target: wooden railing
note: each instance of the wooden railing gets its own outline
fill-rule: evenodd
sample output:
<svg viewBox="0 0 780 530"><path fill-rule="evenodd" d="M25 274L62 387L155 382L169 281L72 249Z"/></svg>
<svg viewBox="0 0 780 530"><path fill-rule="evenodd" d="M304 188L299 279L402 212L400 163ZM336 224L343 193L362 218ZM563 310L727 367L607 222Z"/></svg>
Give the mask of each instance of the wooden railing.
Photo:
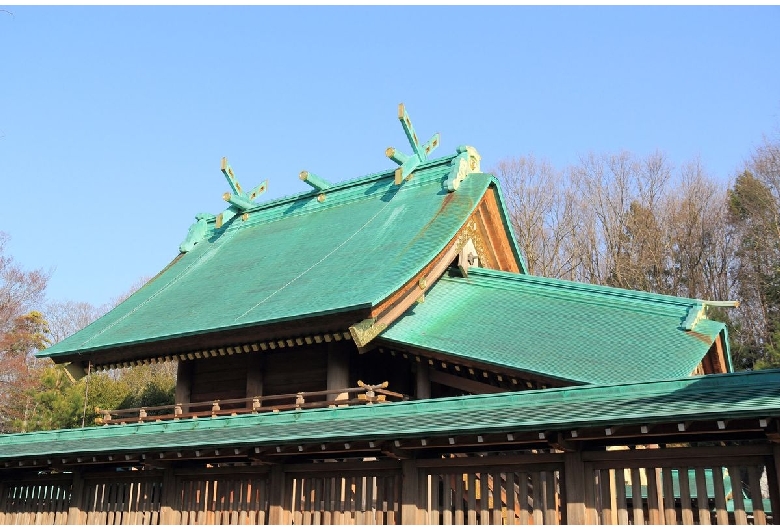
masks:
<svg viewBox="0 0 780 530"><path fill-rule="evenodd" d="M101 417L96 420L97 424L105 425L204 417L211 417L266 412L279 412L285 410L293 410L383 403L391 399L407 400L408 396L387 390L388 381L375 385L368 385L358 380L358 387L275 395L259 396L202 402L111 410L95 409ZM328 397L333 396L347 396L334 399Z"/></svg>

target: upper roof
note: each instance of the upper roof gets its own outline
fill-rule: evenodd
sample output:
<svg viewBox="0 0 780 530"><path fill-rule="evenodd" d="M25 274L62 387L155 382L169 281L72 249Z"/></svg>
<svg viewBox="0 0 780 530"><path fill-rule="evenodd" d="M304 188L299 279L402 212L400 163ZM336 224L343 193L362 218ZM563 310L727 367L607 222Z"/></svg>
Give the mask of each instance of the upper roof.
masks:
<svg viewBox="0 0 780 530"><path fill-rule="evenodd" d="M6 435L0 436L0 459L75 455L197 448L372 440L443 435L452 436L474 434L484 435L497 432L537 432L671 422L728 420L774 417L780 414L780 369L618 385L597 385L391 403L379 405L264 413L239 416L162 421L144 424L120 425Z"/></svg>
<svg viewBox="0 0 780 530"><path fill-rule="evenodd" d="M248 327L371 307L390 296L434 258L457 233L489 187L497 185L493 176L471 172L455 192L449 192L446 183L454 156L429 161L417 167L411 180L396 186L393 170L250 207L246 221L239 215L218 230L212 215L206 222L205 238L190 251L179 255L165 270L117 307L81 331L41 352L39 356L60 357L211 332ZM513 240L511 249L520 270L524 270L520 254ZM505 210L501 212L504 226L509 230Z"/></svg>
<svg viewBox="0 0 780 530"><path fill-rule="evenodd" d="M443 276L430 290L423 303L415 305L380 336L385 340L571 382L607 384L689 376L697 367L719 333L726 331L724 324L697 317L702 313L703 301L470 267L467 278Z"/></svg>

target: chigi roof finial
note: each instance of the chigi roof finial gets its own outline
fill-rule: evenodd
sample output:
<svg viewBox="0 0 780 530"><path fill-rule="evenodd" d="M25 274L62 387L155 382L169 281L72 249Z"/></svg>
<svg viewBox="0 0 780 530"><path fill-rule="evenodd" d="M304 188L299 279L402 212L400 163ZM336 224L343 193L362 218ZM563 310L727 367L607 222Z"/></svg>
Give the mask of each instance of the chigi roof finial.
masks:
<svg viewBox="0 0 780 530"><path fill-rule="evenodd" d="M220 214L216 216L216 228L220 228L225 223L240 213L257 206L253 201L258 196L264 193L267 189L268 181L266 180L248 192L244 192L235 176L232 168L228 163L226 157L223 157L221 163L221 170L231 188L232 192L227 192L223 195L223 199L232 205Z"/></svg>
<svg viewBox="0 0 780 530"><path fill-rule="evenodd" d="M189 252L194 246L205 238L208 222L214 220L217 229L241 213L243 219L248 218L247 210L257 206L254 199L265 192L268 186L268 181L266 180L248 192L244 192L234 173L233 168L227 163L227 158L223 157L221 161L221 170L232 190L223 194L223 199L231 205L221 213L215 216L211 214L201 213L196 215L196 222L190 226L187 236L180 246L180 252Z"/></svg>
<svg viewBox="0 0 780 530"><path fill-rule="evenodd" d="M440 142L440 136L437 132L425 145L420 145L418 138L403 103L400 103L398 109L398 117L411 146L413 151L412 155L408 156L398 151L392 147L387 148L386 152L386 156L401 166L395 171L395 184L400 185L404 179L409 179L413 171L421 164L427 160L429 154L437 148Z"/></svg>

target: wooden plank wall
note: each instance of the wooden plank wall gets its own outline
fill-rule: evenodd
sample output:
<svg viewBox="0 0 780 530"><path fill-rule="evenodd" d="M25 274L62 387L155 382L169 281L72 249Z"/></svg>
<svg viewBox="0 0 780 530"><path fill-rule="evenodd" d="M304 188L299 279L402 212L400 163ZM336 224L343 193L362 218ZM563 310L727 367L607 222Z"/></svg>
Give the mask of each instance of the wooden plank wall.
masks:
<svg viewBox="0 0 780 530"><path fill-rule="evenodd" d="M83 524L114 525L124 524L143 525L160 525L160 513L162 497L162 472L127 472L125 473L106 473L91 476L85 480L84 502L82 520Z"/></svg>
<svg viewBox="0 0 780 530"><path fill-rule="evenodd" d="M67 520L72 480L67 474L61 477L42 477L4 483L0 491L3 495L0 499L0 525L47 525L64 524Z"/></svg>
<svg viewBox="0 0 780 530"><path fill-rule="evenodd" d="M63 473L0 479L0 524L261 524L389 524L408 523L437 525L490 524L563 524L570 522L601 524L772 524L780 503L778 477L780 449L766 444L737 446L572 452L538 452L501 456L389 460L362 459L314 463L83 473Z"/></svg>
<svg viewBox="0 0 780 530"><path fill-rule="evenodd" d="M400 501L401 479L398 472L390 471L371 471L363 473L353 471L341 473L329 473L297 474L289 476L286 486L286 495L290 496L291 515L289 523L297 525L392 525L400 522Z"/></svg>
<svg viewBox="0 0 780 530"><path fill-rule="evenodd" d="M190 381L189 402L193 403L221 399L235 399L245 397L246 381L250 354L238 354L230 356L215 357L186 361L190 366L189 371Z"/></svg>
<svg viewBox="0 0 780 530"><path fill-rule="evenodd" d="M422 506L424 510L423 520L426 525L500 525L563 524L564 520L561 482L563 469L560 465L500 466L487 466L478 464L479 459L473 459L476 465L472 467L457 467L430 469L425 470L423 475Z"/></svg>
<svg viewBox="0 0 780 530"><path fill-rule="evenodd" d="M591 524L675 525L706 524L718 525L741 524L772 524L774 512L780 508L780 496L773 462L770 456L755 455L729 458L690 458L683 460L632 460L628 458L620 462L595 461L589 479L592 485L588 519Z"/></svg>
<svg viewBox="0 0 780 530"><path fill-rule="evenodd" d="M269 352L265 352L265 372L268 376L264 377L263 386L264 395L272 395L311 391L320 391L327 388L327 345L313 345L307 348L303 347L299 348Z"/></svg>
<svg viewBox="0 0 780 530"><path fill-rule="evenodd" d="M173 524L189 525L198 524L214 525L221 524L246 525L263 525L268 523L269 503L269 486L267 473L257 474L237 473L223 474L195 474L179 477L176 483L177 488L174 506Z"/></svg>

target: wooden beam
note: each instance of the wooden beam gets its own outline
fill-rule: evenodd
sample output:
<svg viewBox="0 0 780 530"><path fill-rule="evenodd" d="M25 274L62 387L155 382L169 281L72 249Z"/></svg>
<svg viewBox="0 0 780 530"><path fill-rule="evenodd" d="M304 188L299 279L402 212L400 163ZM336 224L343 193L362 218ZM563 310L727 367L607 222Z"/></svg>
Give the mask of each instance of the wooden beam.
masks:
<svg viewBox="0 0 780 530"><path fill-rule="evenodd" d="M611 463L629 461L647 461L656 460L665 461L675 459L687 460L708 459L720 459L758 457L764 457L772 454L772 445L751 445L708 447L686 447L664 448L648 450L585 451L583 455L583 460L590 462Z"/></svg>
<svg viewBox="0 0 780 530"><path fill-rule="evenodd" d="M356 323L349 328L350 335L358 347L364 347L372 340L389 326L408 309L420 300L426 290L421 285L430 286L441 277L458 254L462 246L458 234L448 244L426 267L403 286L372 310L372 318Z"/></svg>
<svg viewBox="0 0 780 530"><path fill-rule="evenodd" d="M383 443L380 449L383 454L390 457L402 460L408 460L412 459L413 455L408 450L402 449L400 441L396 440L392 443Z"/></svg>
<svg viewBox="0 0 780 530"><path fill-rule="evenodd" d="M586 515L585 492L585 480L592 480L592 477L586 477L584 465L581 452L570 452L564 454L564 474L566 497L566 504L565 508L566 519L565 523L569 525L580 525L587 524Z"/></svg>
<svg viewBox="0 0 780 530"><path fill-rule="evenodd" d="M433 370L430 370L430 381L475 394L483 394L507 392L504 389L458 376Z"/></svg>
<svg viewBox="0 0 780 530"><path fill-rule="evenodd" d="M435 365L441 361L448 363L458 364L466 372L472 376L482 377L482 372L494 373L499 368L492 364L471 360L457 359L443 353L388 341L380 337L376 339L376 345L383 349L385 353L390 352L391 356L400 354L417 356L421 357L421 364ZM580 383L554 379L531 373L505 367L501 367L502 376L514 378L525 386L520 390L531 389L540 389L545 384L548 388L559 387L576 386Z"/></svg>
<svg viewBox="0 0 780 530"><path fill-rule="evenodd" d="M728 367L722 342L721 335L722 334L718 334L715 341L715 356L713 364L715 370L719 373L725 373L728 371Z"/></svg>

